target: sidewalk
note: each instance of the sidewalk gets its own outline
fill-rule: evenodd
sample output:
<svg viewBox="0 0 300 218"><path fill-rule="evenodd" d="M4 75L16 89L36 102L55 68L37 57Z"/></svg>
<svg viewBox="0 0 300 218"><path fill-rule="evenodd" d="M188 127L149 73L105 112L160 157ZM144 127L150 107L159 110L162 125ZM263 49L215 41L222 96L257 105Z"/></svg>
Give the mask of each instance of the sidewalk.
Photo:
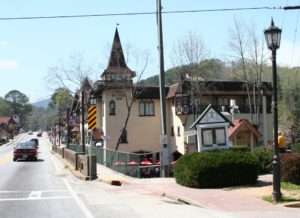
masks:
<svg viewBox="0 0 300 218"><path fill-rule="evenodd" d="M220 189L200 189L188 188L177 184L174 178L156 178L144 179L132 178L114 171L102 165L97 164L97 172L99 181L111 184L121 185L119 190L126 190L139 191L148 194L165 196L173 199L197 206L210 209L217 211L224 212L247 211L249 212L254 211L271 211L273 212L287 210L298 210L294 208L288 208L281 205L274 205L258 198L241 192L231 191ZM270 174L259 178L260 181L265 182L272 182L272 177Z"/></svg>

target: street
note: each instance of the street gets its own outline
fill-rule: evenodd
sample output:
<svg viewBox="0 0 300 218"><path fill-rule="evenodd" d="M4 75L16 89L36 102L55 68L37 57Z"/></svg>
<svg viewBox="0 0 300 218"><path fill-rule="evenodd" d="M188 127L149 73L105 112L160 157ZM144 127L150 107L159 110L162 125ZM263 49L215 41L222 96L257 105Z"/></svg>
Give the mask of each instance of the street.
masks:
<svg viewBox="0 0 300 218"><path fill-rule="evenodd" d="M183 217L188 215L188 217L224 217L217 213L210 210L182 203L159 195L154 193L146 195L142 192L129 190L127 191L116 186L112 186L98 181L84 181L75 177L51 151L51 145L45 132L42 137L38 137L39 141L39 156L38 161L26 161L20 160L14 163L12 158L14 143L2 145L0 148L0 171L1 175L0 186L0 203L1 217L68 217L125 217ZM16 139L16 141L23 142L36 137L36 132L32 135L23 134Z"/></svg>

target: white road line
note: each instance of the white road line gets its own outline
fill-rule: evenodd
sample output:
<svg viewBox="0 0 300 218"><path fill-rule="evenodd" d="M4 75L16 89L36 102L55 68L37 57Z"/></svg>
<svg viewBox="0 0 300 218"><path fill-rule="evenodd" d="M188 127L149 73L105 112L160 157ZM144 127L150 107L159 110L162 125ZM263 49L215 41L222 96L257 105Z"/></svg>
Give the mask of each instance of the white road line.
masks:
<svg viewBox="0 0 300 218"><path fill-rule="evenodd" d="M56 199L54 200L59 199L69 199L74 197L68 196L61 196L59 197L50 197L34 198L10 198L0 199L0 202L9 201L25 201L40 200L49 200Z"/></svg>
<svg viewBox="0 0 300 218"><path fill-rule="evenodd" d="M77 196L75 192L70 185L66 179L63 179L64 182L74 199L81 210L85 215L88 218L93 218L93 216L88 209L84 204Z"/></svg>
<svg viewBox="0 0 300 218"><path fill-rule="evenodd" d="M32 199L40 199L42 194L42 192L38 191L32 191L29 195L29 197L27 198Z"/></svg>
<svg viewBox="0 0 300 218"><path fill-rule="evenodd" d="M63 189L59 190L37 190L36 192L46 193L51 192L68 192L68 190L66 189ZM34 192L30 190L23 190L21 191L0 191L0 195L2 193L23 193Z"/></svg>

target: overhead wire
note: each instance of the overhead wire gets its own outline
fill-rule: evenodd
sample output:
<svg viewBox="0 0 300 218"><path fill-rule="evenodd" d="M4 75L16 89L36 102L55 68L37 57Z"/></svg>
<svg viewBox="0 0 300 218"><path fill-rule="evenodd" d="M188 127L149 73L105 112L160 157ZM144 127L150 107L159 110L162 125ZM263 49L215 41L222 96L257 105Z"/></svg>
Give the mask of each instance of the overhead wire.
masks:
<svg viewBox="0 0 300 218"><path fill-rule="evenodd" d="M0 21L3 20L7 21L8 20L24 20L45 19L57 19L76 18L80 18L97 17L118 16L125 16L146 15L150 15L158 13L156 12L127 12L123 13L115 13L97 14L65 15L45 16L39 16L19 17L0 17ZM239 8L233 8L213 9L208 9L190 10L186 10L166 11L162 11L163 14L173 14L190 13L194 13L215 12L233 11L252 10L280 10L284 9L281 7L271 7L265 6L267 7L259 7Z"/></svg>

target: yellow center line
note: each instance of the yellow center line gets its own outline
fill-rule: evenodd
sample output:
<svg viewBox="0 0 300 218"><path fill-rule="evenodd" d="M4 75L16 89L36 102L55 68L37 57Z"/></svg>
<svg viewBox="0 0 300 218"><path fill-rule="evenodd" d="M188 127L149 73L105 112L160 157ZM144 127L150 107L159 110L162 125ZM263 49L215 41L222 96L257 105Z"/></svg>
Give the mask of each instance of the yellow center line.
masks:
<svg viewBox="0 0 300 218"><path fill-rule="evenodd" d="M0 166L6 163L12 159L12 155L6 155L6 157L5 155L3 159L0 159Z"/></svg>

